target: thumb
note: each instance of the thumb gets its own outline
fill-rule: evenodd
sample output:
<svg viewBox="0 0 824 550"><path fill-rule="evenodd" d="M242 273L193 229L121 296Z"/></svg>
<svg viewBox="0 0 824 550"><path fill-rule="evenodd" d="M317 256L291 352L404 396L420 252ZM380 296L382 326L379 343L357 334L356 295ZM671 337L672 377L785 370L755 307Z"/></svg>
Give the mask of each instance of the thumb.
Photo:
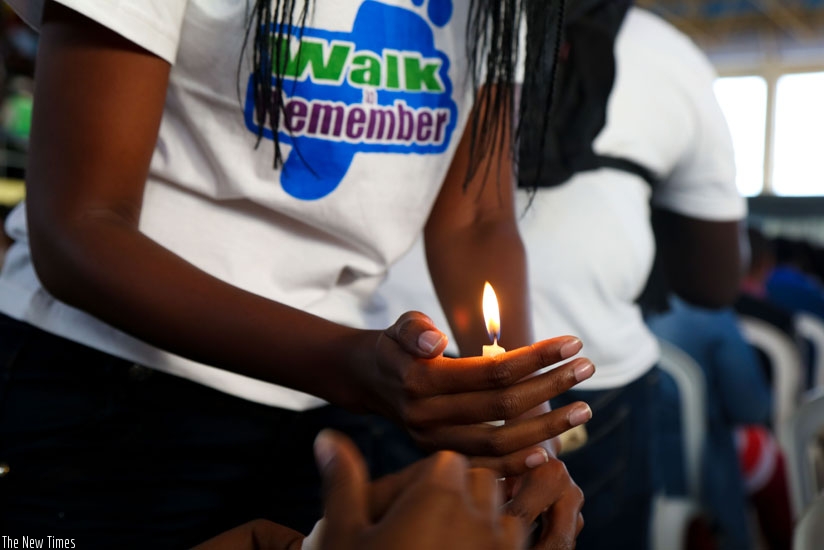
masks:
<svg viewBox="0 0 824 550"><path fill-rule="evenodd" d="M441 354L445 349L448 342L447 336L436 328L432 320L421 312L406 312L391 326L384 333L401 346L404 351L420 358L434 358Z"/></svg>
<svg viewBox="0 0 824 550"><path fill-rule="evenodd" d="M314 450L316 460L323 482L325 509L325 525L322 540L332 541L345 547L344 541L353 541L359 532L368 526L368 476L363 458L353 443L346 436L330 430L322 430L315 439Z"/></svg>

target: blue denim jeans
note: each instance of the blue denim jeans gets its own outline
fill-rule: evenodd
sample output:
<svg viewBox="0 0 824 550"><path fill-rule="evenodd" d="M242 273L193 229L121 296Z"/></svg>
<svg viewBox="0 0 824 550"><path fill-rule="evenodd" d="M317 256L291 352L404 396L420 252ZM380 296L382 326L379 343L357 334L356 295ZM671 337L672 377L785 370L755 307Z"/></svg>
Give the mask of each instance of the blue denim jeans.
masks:
<svg viewBox="0 0 824 550"><path fill-rule="evenodd" d="M649 547L649 532L652 500L655 490L655 477L652 471L653 441L652 406L658 379L658 369L654 368L641 378L624 387L601 391L571 391L551 401L554 408L580 400L588 403L593 411L593 419L587 424L588 441L585 446L562 457L572 477L585 493L583 512L585 526L578 540L577 550L643 550Z"/></svg>
<svg viewBox="0 0 824 550"><path fill-rule="evenodd" d="M258 405L173 376L136 365L55 336L0 315L0 462L9 465L9 473L0 478L0 535L73 538L77 548L126 549L184 549L251 519L267 518L307 533L321 514L320 482L313 458L312 442L319 429L332 427L348 433L375 464L378 475L397 468L417 457L407 455L409 447L375 443L388 433L400 438L385 420L360 417L330 406L302 413Z"/></svg>

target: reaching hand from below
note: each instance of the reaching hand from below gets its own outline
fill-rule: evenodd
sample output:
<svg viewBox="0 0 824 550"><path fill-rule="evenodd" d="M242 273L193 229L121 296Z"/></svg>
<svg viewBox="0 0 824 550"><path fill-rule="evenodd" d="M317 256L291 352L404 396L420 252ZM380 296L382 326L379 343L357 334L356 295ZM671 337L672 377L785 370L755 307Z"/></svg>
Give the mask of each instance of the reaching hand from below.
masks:
<svg viewBox="0 0 824 550"><path fill-rule="evenodd" d="M320 545L323 550L418 550L422 548L448 548L452 550L509 550L524 547L525 532L521 521L503 512L501 491L494 472L488 470L470 469L468 461L460 455L449 452L440 452L411 467L408 471L392 478L392 489L383 493L385 509L378 520L373 518L377 503L371 503L376 497L370 486L362 458L352 443L340 435L323 432L316 441L316 454L324 481L326 516Z"/></svg>

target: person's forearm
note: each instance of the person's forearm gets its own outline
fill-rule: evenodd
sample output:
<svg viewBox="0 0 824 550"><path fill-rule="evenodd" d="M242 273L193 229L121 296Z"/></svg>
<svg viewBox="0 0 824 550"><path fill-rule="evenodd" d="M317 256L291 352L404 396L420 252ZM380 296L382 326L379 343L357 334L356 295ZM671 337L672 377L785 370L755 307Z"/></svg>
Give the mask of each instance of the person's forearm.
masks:
<svg viewBox="0 0 824 550"><path fill-rule="evenodd" d="M166 102L170 64L108 28L57 2L45 3L38 55L35 96L27 176L27 219L32 256L37 274L47 290L57 297L150 344L197 361L314 394L340 404L359 403L359 397L346 394L352 386L347 368L360 363L348 360L361 349L369 350L368 339L378 335L345 328L240 290L202 272L138 232L145 186ZM166 223L181 223L170 214Z"/></svg>
<svg viewBox="0 0 824 550"><path fill-rule="evenodd" d="M53 229L32 231L32 250L38 274L47 289L62 301L90 313L107 323L157 347L200 362L316 395L344 406L354 406L361 396L351 395L346 372L361 364L371 364L368 354L374 347L375 334L344 327L239 289L205 273L143 235L130 223L109 215L95 219L55 221ZM356 355L363 350L362 362Z"/></svg>
<svg viewBox="0 0 824 550"><path fill-rule="evenodd" d="M700 220L661 209L653 209L652 220L656 241L656 247L662 258L667 281L673 292L690 303L707 308L720 308L730 306L738 295L741 279L741 265L738 221L723 222Z"/></svg>

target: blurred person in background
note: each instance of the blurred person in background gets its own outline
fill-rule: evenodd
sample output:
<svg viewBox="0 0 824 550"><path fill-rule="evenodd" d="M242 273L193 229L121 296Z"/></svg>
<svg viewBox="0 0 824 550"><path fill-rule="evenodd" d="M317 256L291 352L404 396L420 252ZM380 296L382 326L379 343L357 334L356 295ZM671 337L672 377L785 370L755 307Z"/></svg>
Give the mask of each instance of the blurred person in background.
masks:
<svg viewBox="0 0 824 550"><path fill-rule="evenodd" d="M769 323L795 340L796 336L793 315L789 310L769 300L766 283L776 266L775 247L773 241L767 238L757 227L748 227L749 258L748 266L742 279L740 292L734 306L737 313L757 318Z"/></svg>
<svg viewBox="0 0 824 550"><path fill-rule="evenodd" d="M806 312L824 318L824 286L815 274L815 257L813 247L801 241L784 238L771 239L756 227L750 227L748 231L751 248L751 263L742 283L742 292L744 296L767 302L783 311L784 315L772 315L768 313L752 312L760 318L764 317L784 329L787 321L787 314ZM749 304L745 302L744 309L739 308L743 314Z"/></svg>
<svg viewBox="0 0 824 550"><path fill-rule="evenodd" d="M671 297L669 312L648 317L647 321L653 333L688 353L703 370L706 383L707 433L703 456L701 496L703 505L715 524L720 550L747 550L755 547L749 512L749 494L758 492L752 485L759 482L761 491L767 483L754 480L755 476L749 475L747 484L739 462L737 443L740 437L749 438L751 434L736 435L738 430L749 430L748 425L766 427L771 420L772 400L770 387L754 349L744 340L734 311L730 308L710 310L691 305L676 297ZM666 493L670 495L687 495L678 390L670 377L662 377L657 408L657 455ZM771 490L771 502L755 498L764 529L773 549L790 548L792 525L787 488L784 481L784 491ZM767 480L775 478L774 483L780 484L783 477L783 463L771 435L765 432L773 441L773 468L762 476Z"/></svg>
<svg viewBox="0 0 824 550"><path fill-rule="evenodd" d="M773 303L793 313L805 312L815 315L824 321L824 284L812 274L813 266L810 246L802 241L780 238L774 241L775 253L775 265L766 278L764 282L767 298Z"/></svg>
<svg viewBox="0 0 824 550"><path fill-rule="evenodd" d="M8 74L32 78L34 74L34 65L37 49L37 34L19 18L5 1L0 7L0 52L2 56L5 68Z"/></svg>
<svg viewBox="0 0 824 550"><path fill-rule="evenodd" d="M746 272L741 283L741 290L743 294L765 300L767 299L767 292L766 283L776 266L775 244L758 229L751 226L748 230L749 254L749 261Z"/></svg>

